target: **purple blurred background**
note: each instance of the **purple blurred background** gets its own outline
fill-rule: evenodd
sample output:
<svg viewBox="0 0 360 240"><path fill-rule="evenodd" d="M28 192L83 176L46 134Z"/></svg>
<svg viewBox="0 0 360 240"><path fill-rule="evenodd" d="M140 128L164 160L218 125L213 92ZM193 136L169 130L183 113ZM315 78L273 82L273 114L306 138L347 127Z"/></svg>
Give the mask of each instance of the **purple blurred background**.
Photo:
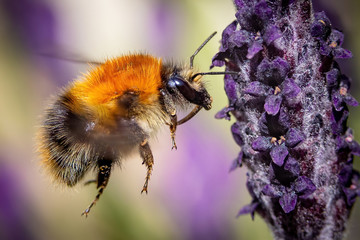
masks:
<svg viewBox="0 0 360 240"><path fill-rule="evenodd" d="M172 151L168 128L164 127L151 142L155 163L148 196L140 193L146 171L138 155L134 155L113 172L108 188L87 219L79 216L97 193L93 186L83 187L81 183L72 190L59 186L54 186L38 165L38 157L35 152L35 140L36 125L49 97L70 81L89 69L87 64L76 63L55 58L40 56L44 54L94 61L102 61L107 58L131 52L145 52L176 61L188 61L189 57L202 41L214 31L221 32L234 18L235 11L231 1L201 0L197 1L147 0L122 1L112 0L100 1L0 0L0 169L0 239L209 239L269 239L271 235L264 222L256 215L254 223L249 216L236 218L238 210L250 201L245 185L246 169L237 170L229 174L228 170L239 149L232 139L230 132L231 122L215 120L212 116L227 103L220 76L207 78L210 92L215 100L213 110L201 113L189 123L179 127L177 134L178 151ZM360 31L357 26L359 5L356 1L322 0L334 24L346 32L344 48L351 49L354 55L353 60L343 62L343 71L354 79L355 90L360 69L355 67L358 62ZM219 33L194 60L199 69L206 71L211 63L211 58L218 50ZM350 232L347 239L354 239L359 233L355 223L360 219L359 207L357 203L349 225ZM354 110L350 118L350 125L360 134L359 111ZM92 179L93 175L89 174L85 179Z"/></svg>

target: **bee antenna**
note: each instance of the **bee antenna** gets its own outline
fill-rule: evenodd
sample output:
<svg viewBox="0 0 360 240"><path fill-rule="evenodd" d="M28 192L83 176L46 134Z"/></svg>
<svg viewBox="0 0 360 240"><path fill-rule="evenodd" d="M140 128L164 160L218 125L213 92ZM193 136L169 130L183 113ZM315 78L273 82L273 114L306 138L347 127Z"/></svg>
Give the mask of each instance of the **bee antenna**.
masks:
<svg viewBox="0 0 360 240"><path fill-rule="evenodd" d="M196 50L192 56L190 58L190 67L192 70L193 66L193 62L195 57L199 52L211 39L212 38L215 36L217 32L216 31L210 35Z"/></svg>
<svg viewBox="0 0 360 240"><path fill-rule="evenodd" d="M227 75L225 74L234 75L239 75L239 72L229 71L226 71L222 72L203 72L194 74L191 78L191 80L194 80L197 76L208 75Z"/></svg>

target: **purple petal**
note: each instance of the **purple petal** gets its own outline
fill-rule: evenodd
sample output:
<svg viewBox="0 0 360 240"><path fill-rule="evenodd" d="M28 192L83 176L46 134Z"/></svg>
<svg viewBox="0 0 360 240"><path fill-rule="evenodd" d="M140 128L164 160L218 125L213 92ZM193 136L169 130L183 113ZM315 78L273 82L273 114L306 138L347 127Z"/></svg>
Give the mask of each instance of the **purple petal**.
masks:
<svg viewBox="0 0 360 240"><path fill-rule="evenodd" d="M333 69L326 73L326 78L328 87L329 86L335 86L338 81L338 80L340 76L340 72L337 68L333 68Z"/></svg>
<svg viewBox="0 0 360 240"><path fill-rule="evenodd" d="M330 26L331 24L330 20L329 19L326 15L324 11L320 11L322 12L316 12L314 15L316 21L322 20L325 24L326 25Z"/></svg>
<svg viewBox="0 0 360 240"><path fill-rule="evenodd" d="M262 50L263 48L262 43L257 41L256 41L248 48L248 52L246 56L247 59L252 59L255 55L256 54Z"/></svg>
<svg viewBox="0 0 360 240"><path fill-rule="evenodd" d="M338 89L337 91L333 91L332 96L332 102L334 107L336 111L341 111L343 108L343 97L340 93Z"/></svg>
<svg viewBox="0 0 360 240"><path fill-rule="evenodd" d="M229 37L233 34L236 29L238 22L236 21L234 21L226 27L222 33L222 45L225 47L227 44Z"/></svg>
<svg viewBox="0 0 360 240"><path fill-rule="evenodd" d="M266 184L262 190L262 193L269 197L276 198L283 196L283 191L285 191L285 189L281 186L271 184Z"/></svg>
<svg viewBox="0 0 360 240"><path fill-rule="evenodd" d="M281 108L278 114L274 116L270 115L265 112L263 112L258 122L260 131L264 135L270 136L272 134L271 133L275 132L281 135L285 134L289 127L289 117L287 112L286 112Z"/></svg>
<svg viewBox="0 0 360 240"><path fill-rule="evenodd" d="M348 147L348 143L345 141L344 136L337 136L335 139L335 140L337 151L345 149Z"/></svg>
<svg viewBox="0 0 360 240"><path fill-rule="evenodd" d="M312 181L308 178L304 176L299 176L301 177L298 177L294 184L295 192L296 190L297 194L303 198L306 198L316 190L316 187Z"/></svg>
<svg viewBox="0 0 360 240"><path fill-rule="evenodd" d="M350 185L351 183L351 181L353 170L352 164L345 164L343 168L341 170L338 176L339 177L339 181L342 186L346 187Z"/></svg>
<svg viewBox="0 0 360 240"><path fill-rule="evenodd" d="M328 45L326 42L322 41L320 43L320 47L319 52L320 54L326 56L330 56L331 52L332 52L332 48L329 46Z"/></svg>
<svg viewBox="0 0 360 240"><path fill-rule="evenodd" d="M231 75L225 75L224 80L225 87L224 85L225 91L229 99L231 105L237 101L238 97L238 84L234 80Z"/></svg>
<svg viewBox="0 0 360 240"><path fill-rule="evenodd" d="M332 31L329 37L329 41L332 42L336 42L338 46L341 46L344 40L344 34L341 32L335 29L332 29Z"/></svg>
<svg viewBox="0 0 360 240"><path fill-rule="evenodd" d="M244 0L234 0L234 4L236 5L237 9L243 8L245 5L243 1Z"/></svg>
<svg viewBox="0 0 360 240"><path fill-rule="evenodd" d="M276 171L279 168L275 168L278 166L275 164L270 164L269 171L268 170L268 175L270 182L272 182L277 179L277 175L278 175Z"/></svg>
<svg viewBox="0 0 360 240"><path fill-rule="evenodd" d="M343 87L347 89L348 90L350 89L351 83L351 79L345 75L343 74L341 74L340 78L340 82L339 87Z"/></svg>
<svg viewBox="0 0 360 240"><path fill-rule="evenodd" d="M335 59L344 59L351 58L352 56L352 55L351 51L350 51L346 49L340 48L342 47L338 47L334 49L333 50L333 55Z"/></svg>
<svg viewBox="0 0 360 240"><path fill-rule="evenodd" d="M266 27L266 31L263 37L264 40L267 45L268 45L274 41L282 36L282 32L281 31L277 26L273 25Z"/></svg>
<svg viewBox="0 0 360 240"><path fill-rule="evenodd" d="M250 41L250 36L249 32L244 30L240 30L240 31L233 32L235 33L229 38L229 44L233 46L241 47L245 44L249 43Z"/></svg>
<svg viewBox="0 0 360 240"><path fill-rule="evenodd" d="M280 205L286 214L294 210L297 202L297 195L293 192L289 192L291 193L285 193L279 200Z"/></svg>
<svg viewBox="0 0 360 240"><path fill-rule="evenodd" d="M299 176L300 172L300 166L297 160L291 157L289 157L286 161L284 165L284 170L285 170L291 173L292 176L295 177Z"/></svg>
<svg viewBox="0 0 360 240"><path fill-rule="evenodd" d="M235 13L235 16L242 29L251 31L256 32L258 27L258 25L254 25L253 22L254 17L253 10L248 7L244 7L244 8L237 9L239 10ZM255 19L258 21L259 21L259 19Z"/></svg>
<svg viewBox="0 0 360 240"><path fill-rule="evenodd" d="M351 153L357 156L360 156L360 146L358 142L354 140L348 143L351 150Z"/></svg>
<svg viewBox="0 0 360 240"><path fill-rule="evenodd" d="M279 57L276 58L276 59L271 62L269 62L265 57L262 61L258 66L257 68L257 72L256 74L258 78L258 80L264 82L264 83L272 86L276 86L280 85L287 75L290 69L290 66L287 61Z"/></svg>
<svg viewBox="0 0 360 240"><path fill-rule="evenodd" d="M286 112L282 109L280 109L280 112L278 118L278 122L282 129L288 129L290 125L288 113Z"/></svg>
<svg viewBox="0 0 360 240"><path fill-rule="evenodd" d="M213 67L221 67L225 65L225 61L219 60L214 60L213 58L212 63L210 67L211 70ZM216 57L215 55L214 58Z"/></svg>
<svg viewBox="0 0 360 240"><path fill-rule="evenodd" d="M282 103L282 96L280 95L271 95L266 98L264 107L266 112L271 115L275 115L279 112L281 103Z"/></svg>
<svg viewBox="0 0 360 240"><path fill-rule="evenodd" d="M254 220L254 215L255 211L259 204L259 202L254 202L250 204L245 206L238 212L237 217L241 215L247 214L251 214L252 220Z"/></svg>
<svg viewBox="0 0 360 240"><path fill-rule="evenodd" d="M266 83L267 78L272 75L271 68L271 64L267 58L264 58L258 66L257 69L257 78L261 81L265 83Z"/></svg>
<svg viewBox="0 0 360 240"><path fill-rule="evenodd" d="M234 171L236 168L241 167L243 155L243 151L240 151L237 158L233 161L229 170L229 172Z"/></svg>
<svg viewBox="0 0 360 240"><path fill-rule="evenodd" d="M353 169L352 184L357 185L355 186L359 187L360 181L360 173L356 170Z"/></svg>
<svg viewBox="0 0 360 240"><path fill-rule="evenodd" d="M290 98L294 98L299 94L301 90L299 86L295 83L293 79L286 79L283 83L283 95Z"/></svg>
<svg viewBox="0 0 360 240"><path fill-rule="evenodd" d="M285 137L286 141L285 142L287 147L293 148L295 147L305 139L305 137L303 133L299 130L295 128L292 128L288 130Z"/></svg>
<svg viewBox="0 0 360 240"><path fill-rule="evenodd" d="M260 136L252 142L252 146L253 150L261 152L264 152L270 149L272 146L271 141L270 143L271 137L268 137Z"/></svg>
<svg viewBox="0 0 360 240"><path fill-rule="evenodd" d="M270 135L267 121L267 116L266 112L263 112L258 122L259 126L260 132L265 135Z"/></svg>
<svg viewBox="0 0 360 240"><path fill-rule="evenodd" d="M343 134L344 130L344 125L349 115L349 111L345 110L343 110L339 112L333 111L331 115L331 126L333 134L338 135L339 135Z"/></svg>
<svg viewBox="0 0 360 240"><path fill-rule="evenodd" d="M350 106L353 106L354 107L359 105L358 101L353 97L349 94L347 94L344 99L344 102Z"/></svg>
<svg viewBox="0 0 360 240"><path fill-rule="evenodd" d="M311 35L316 38L318 38L325 39L328 32L329 27L324 24L324 23L320 21L316 21L312 24L311 29Z"/></svg>
<svg viewBox="0 0 360 240"><path fill-rule="evenodd" d="M342 189L346 197L347 202L348 206L352 206L355 202L357 196L359 196L360 190L359 186L360 184L359 179L360 181L360 176L359 172L353 169L352 168L352 163L348 162L341 171L342 172L339 173L344 175L340 176L342 175L339 176L339 181L342 185ZM346 172L345 174L343 173Z"/></svg>
<svg viewBox="0 0 360 240"><path fill-rule="evenodd" d="M285 164L288 162L288 159L286 159L284 165L281 167L272 162L270 165L268 173L269 178L270 182L285 184L286 183L291 183L298 178L297 177L299 176L294 173L284 169Z"/></svg>
<svg viewBox="0 0 360 240"><path fill-rule="evenodd" d="M290 66L288 62L280 57L276 57L273 61L272 63L274 68L277 69L278 69L279 75L280 78L284 79L288 73L290 69Z"/></svg>
<svg viewBox="0 0 360 240"><path fill-rule="evenodd" d="M221 67L225 65L225 61L223 60L227 57L227 53L225 52L221 52L221 51L217 53L216 53L212 59L212 63L210 67L211 70L214 67Z"/></svg>
<svg viewBox="0 0 360 240"><path fill-rule="evenodd" d="M229 112L233 111L235 109L232 107L226 107L224 108L217 113L216 112L215 118L218 119L223 119L223 118L227 120L230 120L230 116Z"/></svg>
<svg viewBox="0 0 360 240"><path fill-rule="evenodd" d="M236 143L240 146L242 146L244 143L241 130L241 127L238 122L235 122L231 127L231 131L233 135L233 137Z"/></svg>
<svg viewBox="0 0 360 240"><path fill-rule="evenodd" d="M352 206L355 202L358 195L356 191L350 188L347 188L343 187L342 189L346 197L346 201L348 206Z"/></svg>
<svg viewBox="0 0 360 240"><path fill-rule="evenodd" d="M327 38L331 31L331 25L330 21L327 17L324 12L319 12L314 14L315 20L311 27L311 34L313 37L320 38L325 40Z"/></svg>
<svg viewBox="0 0 360 240"><path fill-rule="evenodd" d="M276 165L281 166L283 165L285 159L289 153L287 148L284 144L277 146L273 147L271 151L270 150L270 155L272 159L272 160Z"/></svg>
<svg viewBox="0 0 360 240"><path fill-rule="evenodd" d="M244 89L244 93L247 94L257 97L261 97L266 96L268 95L271 88L268 86L258 81L253 81L255 82L250 82L250 84Z"/></svg>
<svg viewBox="0 0 360 240"><path fill-rule="evenodd" d="M360 156L360 146L358 142L354 140L354 138L353 133L351 128L348 128L346 131L345 135L341 136L337 136L335 140L337 149L337 151L343 150L347 151L349 148L351 151L351 153L357 156Z"/></svg>
<svg viewBox="0 0 360 240"><path fill-rule="evenodd" d="M272 15L272 10L265 1L260 1L255 7L255 13L260 19L264 20L268 20Z"/></svg>

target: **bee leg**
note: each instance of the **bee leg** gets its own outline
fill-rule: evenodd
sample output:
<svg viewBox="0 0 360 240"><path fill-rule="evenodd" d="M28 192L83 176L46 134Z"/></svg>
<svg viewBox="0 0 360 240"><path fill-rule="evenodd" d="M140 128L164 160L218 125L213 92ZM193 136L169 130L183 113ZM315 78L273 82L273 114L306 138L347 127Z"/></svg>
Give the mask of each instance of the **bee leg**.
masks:
<svg viewBox="0 0 360 240"><path fill-rule="evenodd" d="M111 171L112 161L110 160L100 160L98 165L99 167L97 182L97 185L98 193L93 201L85 211L81 214L82 216L84 215L87 217L91 209L96 203L99 199L102 194L108 183Z"/></svg>
<svg viewBox="0 0 360 240"><path fill-rule="evenodd" d="M147 189L148 187L148 183L152 172L154 161L152 153L149 145L147 140L146 139L140 144L139 148L140 154L143 160L143 163L141 164L145 164L147 168L147 173L144 185L142 190L141 193L145 192L148 193Z"/></svg>
<svg viewBox="0 0 360 240"><path fill-rule="evenodd" d="M175 105L172 99L171 95L170 95L166 92L162 90L160 92L162 96L162 99L166 113L169 114L170 118L170 123L167 124L170 126L170 130L172 145L172 149L177 149L177 148L175 140L175 134L177 125L177 118Z"/></svg>
<svg viewBox="0 0 360 240"><path fill-rule="evenodd" d="M175 135L177 124L177 116L175 110L174 113L170 115L171 122L170 127L170 131L172 143L172 149L174 149L174 147L176 151L177 147L175 140Z"/></svg>

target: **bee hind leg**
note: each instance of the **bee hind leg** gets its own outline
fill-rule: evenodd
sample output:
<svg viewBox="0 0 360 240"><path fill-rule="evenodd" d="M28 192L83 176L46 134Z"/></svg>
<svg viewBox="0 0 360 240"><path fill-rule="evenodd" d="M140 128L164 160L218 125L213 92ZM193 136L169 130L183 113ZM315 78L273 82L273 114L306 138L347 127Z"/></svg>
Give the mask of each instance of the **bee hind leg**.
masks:
<svg viewBox="0 0 360 240"><path fill-rule="evenodd" d="M149 144L147 140L145 140L140 144L139 148L140 154L143 160L142 164L145 164L147 168L147 173L143 187L141 193L145 192L148 193L147 187L148 189L148 183L152 172L154 161L153 157Z"/></svg>
<svg viewBox="0 0 360 240"><path fill-rule="evenodd" d="M111 160L100 160L98 164L99 169L98 172L97 185L98 193L93 201L85 211L81 214L82 216L84 215L87 217L91 209L96 203L99 199L107 185L110 177L112 162ZM87 182L88 184L94 182L94 180L91 180Z"/></svg>

